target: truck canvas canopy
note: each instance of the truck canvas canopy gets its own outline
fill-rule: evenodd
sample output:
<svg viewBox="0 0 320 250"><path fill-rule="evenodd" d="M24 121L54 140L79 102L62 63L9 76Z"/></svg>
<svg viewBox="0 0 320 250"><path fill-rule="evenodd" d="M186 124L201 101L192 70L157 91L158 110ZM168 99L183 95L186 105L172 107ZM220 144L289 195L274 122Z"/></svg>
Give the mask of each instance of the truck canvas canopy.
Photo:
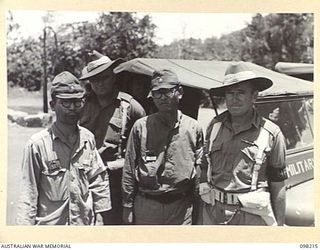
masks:
<svg viewBox="0 0 320 250"><path fill-rule="evenodd" d="M115 73L128 72L150 76L155 70L159 70L165 68L171 68L178 76L182 85L189 87L198 89L209 90L212 88L221 86L223 81L225 71L228 65L232 61L215 61L193 60L171 59L136 58L121 64L113 70ZM260 96L289 95L308 95L313 94L313 84L309 81L303 80L270 70L253 63L248 63L254 72L259 76L270 78L273 82L273 86L270 88L260 93Z"/></svg>

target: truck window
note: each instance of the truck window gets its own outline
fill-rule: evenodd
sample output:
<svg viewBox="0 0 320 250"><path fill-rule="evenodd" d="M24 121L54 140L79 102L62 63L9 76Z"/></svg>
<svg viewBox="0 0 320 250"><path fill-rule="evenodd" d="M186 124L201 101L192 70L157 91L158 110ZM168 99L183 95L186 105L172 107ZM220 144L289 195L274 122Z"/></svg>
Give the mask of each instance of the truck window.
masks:
<svg viewBox="0 0 320 250"><path fill-rule="evenodd" d="M277 100L263 103L257 103L257 107L261 115L277 124L285 136L287 149L297 149L302 147L311 146L313 145L313 98L303 98L301 99L289 100L285 100L281 101Z"/></svg>

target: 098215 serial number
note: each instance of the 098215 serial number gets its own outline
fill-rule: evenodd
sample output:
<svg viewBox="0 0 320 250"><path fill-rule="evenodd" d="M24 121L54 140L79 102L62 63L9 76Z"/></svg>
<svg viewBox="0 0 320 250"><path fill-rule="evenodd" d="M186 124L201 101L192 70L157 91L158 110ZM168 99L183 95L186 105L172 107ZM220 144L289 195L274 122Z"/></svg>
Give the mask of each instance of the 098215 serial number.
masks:
<svg viewBox="0 0 320 250"><path fill-rule="evenodd" d="M318 249L318 244L309 244L311 243L307 244L303 243L305 244L299 244L299 247L302 249Z"/></svg>

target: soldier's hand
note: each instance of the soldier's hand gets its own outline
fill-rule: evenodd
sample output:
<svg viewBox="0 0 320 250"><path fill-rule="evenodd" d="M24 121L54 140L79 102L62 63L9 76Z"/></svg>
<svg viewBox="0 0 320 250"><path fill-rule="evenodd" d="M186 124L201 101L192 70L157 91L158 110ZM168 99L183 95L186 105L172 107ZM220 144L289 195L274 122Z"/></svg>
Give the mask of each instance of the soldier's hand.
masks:
<svg viewBox="0 0 320 250"><path fill-rule="evenodd" d="M124 207L123 210L123 223L128 225L133 224L133 208Z"/></svg>
<svg viewBox="0 0 320 250"><path fill-rule="evenodd" d="M108 161L107 163L107 167L108 169L113 170L122 169L124 165L125 159L123 158L119 158L121 159L118 159L114 161Z"/></svg>
<svg viewBox="0 0 320 250"><path fill-rule="evenodd" d="M94 225L96 226L100 226L104 225L103 221L103 217L102 217L101 213L95 213L95 218Z"/></svg>

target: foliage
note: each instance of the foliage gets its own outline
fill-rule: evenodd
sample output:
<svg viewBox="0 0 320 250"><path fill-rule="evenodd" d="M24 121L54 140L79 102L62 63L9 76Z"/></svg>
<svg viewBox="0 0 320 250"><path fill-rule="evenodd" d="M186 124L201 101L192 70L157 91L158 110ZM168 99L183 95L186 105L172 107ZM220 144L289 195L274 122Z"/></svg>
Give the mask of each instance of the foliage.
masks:
<svg viewBox="0 0 320 250"><path fill-rule="evenodd" d="M175 41L170 44L159 47L157 56L161 58L182 59L215 60L240 60L249 61L265 67L273 69L275 64L280 61L313 63L313 41L314 37L313 30L313 14L305 14L271 14L264 16L257 14L253 17L250 23L244 29L221 36L220 38L214 37L207 38L203 42L199 39L192 38Z"/></svg>
<svg viewBox="0 0 320 250"><path fill-rule="evenodd" d="M244 29L224 35L219 38L215 37L208 38L203 41L193 38L177 40L168 45L159 47L157 56L161 58L180 59L215 60L236 61L240 60L249 61L268 68L273 69L276 63L280 61L289 62L296 62L313 63L313 42L314 38L313 27L313 14L305 14L271 14L264 16L260 14L256 14L248 25ZM202 105L206 107L210 106L210 99L208 93L203 91Z"/></svg>
<svg viewBox="0 0 320 250"><path fill-rule="evenodd" d="M41 46L37 40L29 38L18 43L13 44L7 48L7 66L8 64L7 77L9 86L17 86L24 87L30 90L39 90L41 85L41 77L42 73L41 60Z"/></svg>
<svg viewBox="0 0 320 250"><path fill-rule="evenodd" d="M173 59L224 60L239 60L250 61L268 68L274 69L275 62L281 61L313 63L313 43L314 39L313 28L313 14L294 13L282 14L271 14L264 16L256 14L244 29L224 35L219 38L211 37L204 40L191 38L187 39L175 40L170 45L157 46L154 41L156 27L150 16L146 15L139 19L135 13L125 12L111 12L109 13L101 13L95 22L77 22L61 25L55 29L57 42L54 38L54 33L47 27L46 32L46 58L48 77L48 81L56 74L66 69L80 77L82 68L91 60L87 54L94 49L108 56L112 59L121 58L128 60L137 57L155 57ZM39 39L31 38L19 39L14 35L19 33L19 28L9 11L7 18L7 68L8 82L10 86L20 86L32 90L39 90L44 79L43 72L44 51L43 46L43 36ZM48 12L43 19L44 25L50 26L55 20L54 12Z"/></svg>
<svg viewBox="0 0 320 250"><path fill-rule="evenodd" d="M243 31L247 38L244 44L243 49L242 56L249 58L250 61L269 68L274 68L274 66L278 61L293 62L298 62L313 63L313 14L271 14L264 17L258 13L257 15L253 17L251 24Z"/></svg>
<svg viewBox="0 0 320 250"><path fill-rule="evenodd" d="M46 60L48 77L49 81L55 75L62 71L67 70L80 77L82 69L89 60L88 53L94 49L114 59L121 57L127 60L137 57L152 57L157 45L153 41L155 35L153 30L157 27L152 23L150 16L146 15L141 18L136 17L136 13L124 12L119 12L101 13L95 22L79 22L60 25L54 32L49 26L54 22L54 14L49 12L43 19L45 25L46 37ZM19 86L27 88L30 90L40 90L43 79L44 38L43 36L38 40L33 38L23 39L20 41L15 41L7 46L7 73L10 86ZM19 28L14 23L14 21L11 17L10 27ZM12 28L7 35L14 33ZM56 33L57 41L53 38Z"/></svg>

